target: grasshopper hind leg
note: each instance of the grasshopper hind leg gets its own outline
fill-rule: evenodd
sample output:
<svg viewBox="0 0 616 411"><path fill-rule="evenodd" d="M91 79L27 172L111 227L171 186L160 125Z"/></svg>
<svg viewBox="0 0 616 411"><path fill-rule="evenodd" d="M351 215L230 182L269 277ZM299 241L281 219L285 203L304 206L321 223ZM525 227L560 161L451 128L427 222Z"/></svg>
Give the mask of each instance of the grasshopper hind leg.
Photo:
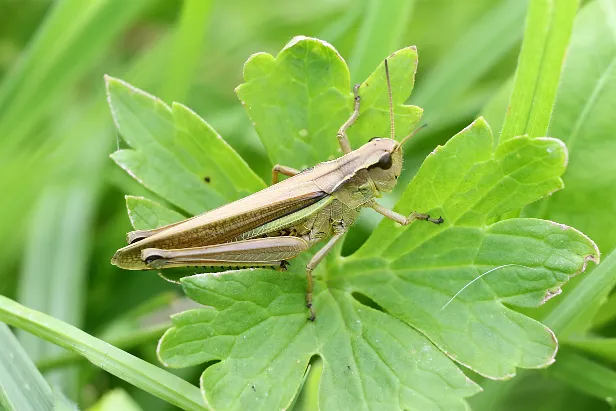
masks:
<svg viewBox="0 0 616 411"><path fill-rule="evenodd" d="M147 265L149 269L158 269L178 267L197 266L241 268L268 267L285 267L284 261L291 259L308 249L308 243L302 238L290 236L279 236L245 240L199 247L180 249L169 249L147 248L141 251L141 258Z"/></svg>

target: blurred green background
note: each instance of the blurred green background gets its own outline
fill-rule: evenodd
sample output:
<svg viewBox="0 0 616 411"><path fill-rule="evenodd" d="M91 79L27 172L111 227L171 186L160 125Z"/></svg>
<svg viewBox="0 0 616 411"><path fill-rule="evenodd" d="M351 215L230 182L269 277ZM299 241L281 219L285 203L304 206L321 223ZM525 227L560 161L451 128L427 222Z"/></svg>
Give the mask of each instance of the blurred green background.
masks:
<svg viewBox="0 0 616 411"><path fill-rule="evenodd" d="M333 44L350 65L353 83L365 78L387 54L407 45L419 47L419 69L411 102L424 108L428 127L408 150L404 187L428 152L471 122L478 115L485 112L495 131L499 131L523 35L527 0L317 0L307 1L273 0L95 0L0 0L0 251L0 293L77 326L156 364L155 343L167 324L168 313L178 309L178 288L147 273L124 272L108 262L131 228L126 214L124 194L153 196L110 161L109 156L120 144L105 100L103 74L121 78L165 100L182 102L203 117L238 151L264 180L269 182L271 165L233 89L242 82L242 65L251 54L263 51L275 54L295 35L315 36ZM471 400L475 409L594 409L610 409L604 393L574 384L572 374L527 373L505 390L488 385L486 392ZM169 405L25 333L16 332L22 344L55 386L85 408L115 387L124 387L142 409L172 409ZM585 226L575 225L591 236L606 256L616 243L613 230L600 231L591 223ZM375 221L364 220L344 247L350 251L366 237ZM201 370L191 369L176 372L196 384ZM616 381L600 380L616 393ZM615 204L610 198L603 204L606 212ZM314 394L314 383L309 381L306 389ZM607 325L613 317L609 314L603 322Z"/></svg>

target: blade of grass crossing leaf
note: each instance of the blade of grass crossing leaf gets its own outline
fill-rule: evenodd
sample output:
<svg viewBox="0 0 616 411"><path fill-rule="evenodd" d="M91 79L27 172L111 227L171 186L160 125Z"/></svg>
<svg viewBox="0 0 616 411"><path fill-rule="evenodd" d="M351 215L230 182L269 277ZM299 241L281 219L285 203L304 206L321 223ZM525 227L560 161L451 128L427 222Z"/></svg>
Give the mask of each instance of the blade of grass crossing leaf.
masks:
<svg viewBox="0 0 616 411"><path fill-rule="evenodd" d="M48 384L32 362L7 325L0 322L0 340L2 344L0 351L0 408L13 411L54 411L54 400L52 391Z"/></svg>
<svg viewBox="0 0 616 411"><path fill-rule="evenodd" d="M545 136L547 131L560 77L561 69L566 49L568 45L573 23L579 4L579 0L531 0L526 22L525 33L514 82L514 86L500 139L502 141L524 134L534 137Z"/></svg>
<svg viewBox="0 0 616 411"><path fill-rule="evenodd" d="M3 296L0 296L0 321L25 330L34 334L48 341L81 354L95 365L112 374L142 389L179 407L189 410L201 410L205 409L201 395L198 388L160 368L144 361L88 334L68 324L42 313L27 308Z"/></svg>
<svg viewBox="0 0 616 411"><path fill-rule="evenodd" d="M169 102L174 101L183 102L185 99L199 62L202 56L205 33L209 25L213 0L184 0L179 21L175 30L172 53L170 58L165 81L161 93L163 99Z"/></svg>
<svg viewBox="0 0 616 411"><path fill-rule="evenodd" d="M374 0L364 0L366 4L364 8L364 16L349 63L353 84L358 83L365 79L384 58L402 46L402 36L410 19L415 0L392 0L388 1Z"/></svg>

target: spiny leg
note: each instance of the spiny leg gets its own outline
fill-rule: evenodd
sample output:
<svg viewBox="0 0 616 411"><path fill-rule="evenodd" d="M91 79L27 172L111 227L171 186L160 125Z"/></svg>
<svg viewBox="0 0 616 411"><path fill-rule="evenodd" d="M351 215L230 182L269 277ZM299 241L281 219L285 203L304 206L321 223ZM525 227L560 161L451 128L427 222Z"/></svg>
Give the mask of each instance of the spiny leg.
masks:
<svg viewBox="0 0 616 411"><path fill-rule="evenodd" d="M356 84L353 89L354 97L354 109L351 115L347 121L341 126L337 134L340 146L344 154L350 153L352 150L348 138L346 134L347 129L354 124L357 119L359 115L360 101L360 97L358 93L359 88L361 84Z"/></svg>
<svg viewBox="0 0 616 411"><path fill-rule="evenodd" d="M306 291L306 305L310 312L309 320L314 322L316 316L312 300L313 297L314 283L312 272L316 267L336 244L344 235L346 231L343 229L334 234L330 239L312 258L308 263L306 267L307 288Z"/></svg>
<svg viewBox="0 0 616 411"><path fill-rule="evenodd" d="M373 201L370 205L370 207L387 218L402 225L407 225L416 220L420 220L427 221L431 222L435 224L440 224L444 222L443 218L439 217L438 219L431 218L428 214L414 212L407 217L401 214L387 208Z"/></svg>
<svg viewBox="0 0 616 411"><path fill-rule="evenodd" d="M299 173L300 173L300 171L291 167L286 166L278 164L276 164L272 169L272 185L277 183L279 180L279 174L282 174L291 177Z"/></svg>
<svg viewBox="0 0 616 411"><path fill-rule="evenodd" d="M147 248L141 251L141 257L150 269L161 269L174 267L203 266L217 267L221 266L256 267L281 267L286 264L282 262L291 259L308 249L309 245L303 238L288 236L278 236L246 240L200 247L180 249L167 249Z"/></svg>

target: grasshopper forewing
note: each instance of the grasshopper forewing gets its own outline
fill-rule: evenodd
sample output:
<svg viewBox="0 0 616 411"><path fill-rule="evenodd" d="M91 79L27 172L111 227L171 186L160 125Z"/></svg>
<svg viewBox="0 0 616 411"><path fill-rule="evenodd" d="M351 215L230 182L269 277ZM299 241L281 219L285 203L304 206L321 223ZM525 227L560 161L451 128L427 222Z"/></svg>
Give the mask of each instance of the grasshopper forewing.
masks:
<svg viewBox="0 0 616 411"><path fill-rule="evenodd" d="M400 142L394 139L393 107L387 60L385 66L390 106L391 138L375 137L356 150L352 150L345 131L358 119L360 105L359 84L354 87L354 109L349 119L340 127L337 136L344 155L339 158L318 164L301 172L289 167L276 165L273 170L273 185L252 195L183 221L152 230L139 230L127 234L129 245L118 250L111 262L124 269L137 270L157 270L174 267L197 266L241 267L269 267L284 269L287 262L325 238L330 239L312 258L306 266L307 287L306 304L310 311L309 320L315 320L315 313L312 302L313 282L312 271L342 237L357 217L362 207L369 207L386 217L404 226L416 219L429 221L438 224L443 222L442 218L434 219L425 214L413 213L407 217L379 205L374 199L394 189L402 168L402 145L414 132ZM277 183L279 173L291 177Z"/></svg>

